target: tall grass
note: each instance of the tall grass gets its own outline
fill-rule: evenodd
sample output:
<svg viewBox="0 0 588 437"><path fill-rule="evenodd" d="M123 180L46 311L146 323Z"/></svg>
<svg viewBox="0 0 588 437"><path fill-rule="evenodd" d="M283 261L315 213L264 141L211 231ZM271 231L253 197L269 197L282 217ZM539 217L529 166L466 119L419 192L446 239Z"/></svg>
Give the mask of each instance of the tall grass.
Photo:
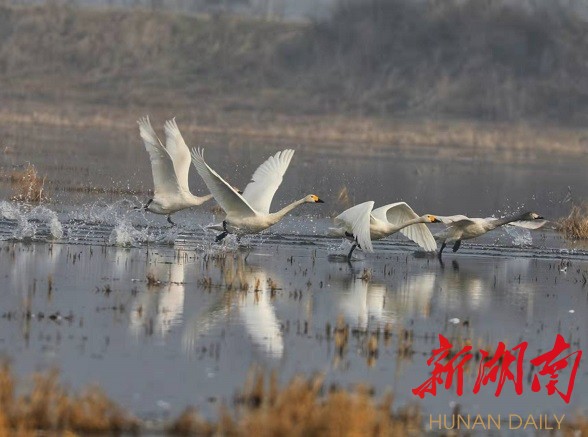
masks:
<svg viewBox="0 0 588 437"><path fill-rule="evenodd" d="M125 412L107 397L98 387L90 387L78 394L72 394L58 382L57 373L53 371L43 374L35 374L32 379L32 388L27 392L21 393L17 386L17 382L8 364L3 364L0 368L0 435L36 436L42 431L62 434L68 431L86 434L116 434L124 431L131 432L138 429L139 422L130 415Z"/></svg>
<svg viewBox="0 0 588 437"><path fill-rule="evenodd" d="M588 239L588 201L580 205L573 205L568 216L560 219L557 223L557 229L564 234L566 238L575 240L580 239Z"/></svg>
<svg viewBox="0 0 588 437"><path fill-rule="evenodd" d="M409 407L393 415L391 409L393 400L392 396L387 396L377 402L368 388L360 386L350 391L332 387L328 389L321 377L309 378L295 378L283 388L279 387L275 376L267 377L260 371L252 371L244 389L236 398L237 406L236 414L225 411L213 428L207 427L193 411L186 411L170 429L185 435L202 432L235 435L279 436L283 435L302 436L341 436L368 435L373 436L420 435L421 419L418 409Z"/></svg>
<svg viewBox="0 0 588 437"><path fill-rule="evenodd" d="M13 192L12 200L33 203L38 203L46 199L44 191L45 181L45 177L41 178L38 173L34 165L28 163L24 169L20 171L12 171L9 176Z"/></svg>

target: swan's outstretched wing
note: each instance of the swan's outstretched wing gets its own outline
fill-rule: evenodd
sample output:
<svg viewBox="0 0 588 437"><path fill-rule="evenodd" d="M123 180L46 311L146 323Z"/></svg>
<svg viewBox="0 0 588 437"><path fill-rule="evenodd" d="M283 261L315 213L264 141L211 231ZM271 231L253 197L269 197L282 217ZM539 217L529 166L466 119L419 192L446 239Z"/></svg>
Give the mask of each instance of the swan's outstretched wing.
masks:
<svg viewBox="0 0 588 437"><path fill-rule="evenodd" d="M243 198L245 198L254 209L261 213L269 214L271 203L275 193L281 184L286 171L294 154L294 150L288 149L276 153L259 166L252 176L252 180L246 187L243 193Z"/></svg>
<svg viewBox="0 0 588 437"><path fill-rule="evenodd" d="M166 137L166 150L172 158L177 177L178 182L181 188L189 192L188 179L190 164L190 152L181 134L174 118L165 122L164 129Z"/></svg>
<svg viewBox="0 0 588 437"><path fill-rule="evenodd" d="M404 202L398 202L374 209L372 212L372 216L379 220L386 221L396 226L400 226L409 221L419 217L412 209L409 205ZM427 251L435 251L437 247L433 236L425 223L419 223L400 229L401 233Z"/></svg>
<svg viewBox="0 0 588 437"><path fill-rule="evenodd" d="M440 216L436 215L435 217L440 221L445 224L449 224L449 225L462 221L469 221L473 223L474 223L474 221L466 216L464 215L444 216Z"/></svg>
<svg viewBox="0 0 588 437"><path fill-rule="evenodd" d="M515 221L508 224L508 225L533 230L538 229L544 226L547 222L547 220L523 220L521 221Z"/></svg>
<svg viewBox="0 0 588 437"><path fill-rule="evenodd" d="M373 249L370 232L370 213L374 205L374 201L369 201L357 205L344 211L333 220L338 225L350 228L358 243L364 252L373 252Z"/></svg>
<svg viewBox="0 0 588 437"><path fill-rule="evenodd" d="M203 149L192 148L192 161L200 176L201 176L210 192L219 205L223 208L227 215L237 215L243 217L255 216L256 212L243 197L239 194L211 168L207 164L204 160L203 153Z"/></svg>
<svg viewBox="0 0 588 437"><path fill-rule="evenodd" d="M150 156L154 186L154 195L157 196L174 194L180 192L180 186L175 172L173 160L155 133L147 116L138 120L140 135L144 142L145 147Z"/></svg>

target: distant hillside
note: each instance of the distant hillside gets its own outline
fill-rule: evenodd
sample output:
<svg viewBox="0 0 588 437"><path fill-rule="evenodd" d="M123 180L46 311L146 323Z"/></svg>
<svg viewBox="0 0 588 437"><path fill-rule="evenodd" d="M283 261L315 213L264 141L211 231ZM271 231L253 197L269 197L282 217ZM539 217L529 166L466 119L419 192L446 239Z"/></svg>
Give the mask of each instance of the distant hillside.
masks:
<svg viewBox="0 0 588 437"><path fill-rule="evenodd" d="M313 83L316 90L340 97L334 104L342 104L368 112L448 115L496 120L516 120L528 117L554 119L561 121L587 121L588 97L588 23L557 1L549 2L515 2L499 0L450 0L428 1L396 0L341 0L331 19L317 24L304 35L305 44L300 42L291 47L288 55L292 68L314 73Z"/></svg>
<svg viewBox="0 0 588 437"><path fill-rule="evenodd" d="M334 113L463 118L485 120L548 120L565 123L588 123L588 24L564 8L525 8L498 0L447 0L418 2L411 0L341 0L332 17L312 24L296 24L226 17L222 13L209 16L188 16L142 10L92 10L68 6L0 7L0 96L16 99L77 99L109 105L147 104L188 105L210 96L222 100L225 111L233 107L293 113Z"/></svg>

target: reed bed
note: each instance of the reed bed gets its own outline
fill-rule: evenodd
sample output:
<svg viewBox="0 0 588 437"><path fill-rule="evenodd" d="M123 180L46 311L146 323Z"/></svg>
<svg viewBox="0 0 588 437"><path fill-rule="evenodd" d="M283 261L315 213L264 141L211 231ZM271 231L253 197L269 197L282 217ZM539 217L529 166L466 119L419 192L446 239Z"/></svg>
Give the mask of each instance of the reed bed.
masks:
<svg viewBox="0 0 588 437"><path fill-rule="evenodd" d="M567 239L579 240L580 239L584 240L588 238L588 202L585 202L580 205L573 205L568 216L560 219L557 223L557 229L564 234Z"/></svg>

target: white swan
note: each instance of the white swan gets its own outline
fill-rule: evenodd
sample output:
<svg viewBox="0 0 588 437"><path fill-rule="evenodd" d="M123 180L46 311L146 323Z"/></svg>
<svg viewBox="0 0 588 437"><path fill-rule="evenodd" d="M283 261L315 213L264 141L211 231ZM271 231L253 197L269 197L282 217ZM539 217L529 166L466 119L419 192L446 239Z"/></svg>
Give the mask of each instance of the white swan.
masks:
<svg viewBox="0 0 588 437"><path fill-rule="evenodd" d="M252 176L252 180L246 187L242 195L232 187L207 165L204 159L203 150L192 148L192 161L197 170L215 199L225 212L226 216L222 223L209 228L223 231L215 238L218 243L230 233L241 235L261 232L278 222L288 213L299 205L306 203L325 203L314 194L308 195L273 213L269 212L272 199L279 186L292 158L294 151L290 149L278 152L259 166Z"/></svg>
<svg viewBox="0 0 588 437"><path fill-rule="evenodd" d="M166 214L168 222L174 225L169 214L194 206L198 206L210 199L212 195L198 197L191 194L188 184L188 177L190 165L190 153L174 119L166 121L164 125L166 140L166 146L160 141L152 127L149 118L145 116L138 120L140 134L146 149L150 156L154 186L154 195L142 209L158 214Z"/></svg>
<svg viewBox="0 0 588 437"><path fill-rule="evenodd" d="M427 251L436 251L436 243L432 234L424 223L434 223L439 221L435 216L428 214L419 217L406 202L399 202L383 206L372 211L375 202L368 201L348 209L336 217L334 221L338 227L329 229L328 236L340 236L348 238L354 242L348 256L348 260L357 246L367 252L373 252L372 240L380 240L398 231Z"/></svg>
<svg viewBox="0 0 588 437"><path fill-rule="evenodd" d="M435 239L442 243L439 253L439 258L441 258L444 249L448 243L454 243L453 248L453 253L459 249L462 240L475 238L504 225L511 225L529 229L537 229L543 226L546 222L543 217L534 212L527 212L499 219L495 218L470 218L464 215L444 216L436 216L442 223L450 225L446 229L435 235Z"/></svg>

